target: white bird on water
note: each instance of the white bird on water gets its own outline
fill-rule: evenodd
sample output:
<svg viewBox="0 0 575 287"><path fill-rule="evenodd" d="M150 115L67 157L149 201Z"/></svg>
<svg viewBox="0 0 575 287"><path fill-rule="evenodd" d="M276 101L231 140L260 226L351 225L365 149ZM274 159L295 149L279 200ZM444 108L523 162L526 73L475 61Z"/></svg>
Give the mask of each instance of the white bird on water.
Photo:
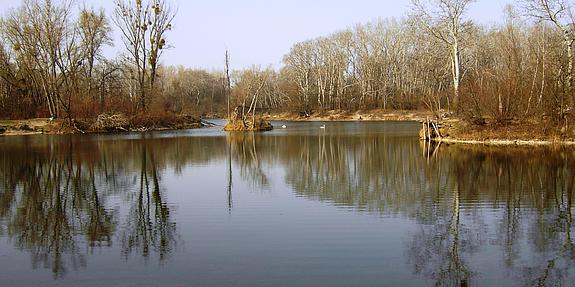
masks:
<svg viewBox="0 0 575 287"><path fill-rule="evenodd" d="M286 125L282 125L283 130L284 129L288 127Z"/></svg>
<svg viewBox="0 0 575 287"><path fill-rule="evenodd" d="M321 126L320 125L320 129L325 129L326 128L325 124Z"/></svg>

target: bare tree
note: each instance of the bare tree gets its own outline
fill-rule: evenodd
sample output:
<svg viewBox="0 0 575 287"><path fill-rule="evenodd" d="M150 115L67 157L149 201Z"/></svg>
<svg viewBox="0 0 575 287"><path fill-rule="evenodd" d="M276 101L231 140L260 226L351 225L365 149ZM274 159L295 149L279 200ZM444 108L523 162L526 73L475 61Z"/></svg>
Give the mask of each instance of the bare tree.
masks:
<svg viewBox="0 0 575 287"><path fill-rule="evenodd" d="M71 118L70 100L78 58L77 47L75 41L75 31L70 23L72 2L64 1L59 5L50 0L25 0L20 8L10 13L4 21L3 30L7 41L11 44L22 67L27 67L39 84L51 117L58 118L60 107L64 108L68 118Z"/></svg>
<svg viewBox="0 0 575 287"><path fill-rule="evenodd" d="M172 29L172 23L176 15L176 11L170 4L170 3L164 0L153 0L152 4L152 12L150 24L149 38L150 52L149 58L150 70L150 86L153 91L157 75L157 71L159 60L163 52L168 46L166 39L166 33Z"/></svg>
<svg viewBox="0 0 575 287"><path fill-rule="evenodd" d="M298 43L293 46L289 54L284 57L284 61L295 79L299 92L301 108L305 112L309 112L310 108L310 100L312 85L312 57L311 53L314 44L308 41L302 43Z"/></svg>
<svg viewBox="0 0 575 287"><path fill-rule="evenodd" d="M413 12L412 19L427 33L431 35L448 46L450 51L451 65L454 95L454 104L457 110L460 93L460 84L462 76L461 67L461 55L462 41L465 28L467 24L464 18L466 10L473 0L412 0L413 8Z"/></svg>
<svg viewBox="0 0 575 287"><path fill-rule="evenodd" d="M96 61L100 55L102 46L106 44L112 44L110 35L111 33L111 28L102 8L98 13L92 9L83 8L80 14L78 22L79 35L82 41L83 52L85 71L85 75L87 83L87 95L92 95L95 99L96 95L92 93L93 87L93 74Z"/></svg>
<svg viewBox="0 0 575 287"><path fill-rule="evenodd" d="M225 55L225 80L224 78L225 83L224 85L227 101L227 114L228 120L230 117L230 104L231 90L230 69L230 58L228 50L226 48Z"/></svg>
<svg viewBox="0 0 575 287"><path fill-rule="evenodd" d="M279 75L273 69L269 68L265 69L256 66L239 72L235 75L237 78L234 90L234 98L240 106L237 106L232 119L237 120L241 120L246 128L250 122L254 129L257 125L256 118L256 114L260 111L278 108L284 100L284 96L279 86Z"/></svg>
<svg viewBox="0 0 575 287"><path fill-rule="evenodd" d="M144 3L140 0L115 0L116 7L114 17L114 22L121 31L130 62L133 66L136 80L138 84L139 94L139 106L141 110L146 111L150 100L147 91L148 88L153 89L155 81L159 59L162 53L163 49L167 47L166 34L172 27L172 22L175 16L175 12L167 2L162 0L151 0Z"/></svg>
<svg viewBox="0 0 575 287"><path fill-rule="evenodd" d="M566 83L566 91L572 98L573 104L575 104L575 93L573 93L574 63L573 46L575 42L575 22L572 3L568 0L523 0L525 9L530 16L540 21L544 21L552 23L556 28L560 30L563 36L562 39L567 59L567 65L566 72L567 76ZM561 113L563 113L563 107L561 107Z"/></svg>
<svg viewBox="0 0 575 287"><path fill-rule="evenodd" d="M131 65L133 65L132 77L137 81L139 93L139 99L138 104L142 110L146 110L147 99L146 98L147 61L148 51L146 47L146 32L148 28L149 4L143 4L141 0L136 0L135 3L129 2L125 2L122 0L117 0L115 13L113 18L115 23L122 32L124 44L128 53L128 58Z"/></svg>

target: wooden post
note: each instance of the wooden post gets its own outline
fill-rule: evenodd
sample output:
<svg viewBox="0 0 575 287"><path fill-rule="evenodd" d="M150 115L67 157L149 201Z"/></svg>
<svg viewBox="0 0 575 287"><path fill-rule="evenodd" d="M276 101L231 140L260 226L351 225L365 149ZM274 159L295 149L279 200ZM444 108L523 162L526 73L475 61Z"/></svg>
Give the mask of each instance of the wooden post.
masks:
<svg viewBox="0 0 575 287"><path fill-rule="evenodd" d="M436 123L432 122L432 125L436 133L437 137L439 137L440 141L442 139L441 135L439 131L439 129Z"/></svg>
<svg viewBox="0 0 575 287"><path fill-rule="evenodd" d="M430 125L429 118L427 118L427 126L428 138L430 142L432 138L431 130L430 129Z"/></svg>
<svg viewBox="0 0 575 287"><path fill-rule="evenodd" d="M232 120L231 119L230 110L231 85L230 74L230 59L229 54L227 49L226 48L225 55L225 91L227 98L227 113L228 121Z"/></svg>

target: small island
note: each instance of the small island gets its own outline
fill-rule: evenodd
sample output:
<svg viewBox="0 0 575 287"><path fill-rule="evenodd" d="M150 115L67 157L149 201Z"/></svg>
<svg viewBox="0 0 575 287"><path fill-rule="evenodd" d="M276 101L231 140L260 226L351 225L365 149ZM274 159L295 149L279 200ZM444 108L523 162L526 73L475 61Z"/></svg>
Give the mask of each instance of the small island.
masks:
<svg viewBox="0 0 575 287"><path fill-rule="evenodd" d="M254 108L252 112L250 108L246 110L244 106L239 106L234 109L234 111L228 119L228 121L224 129L226 131L269 131L273 130L273 126L270 122L263 119L261 115L257 115Z"/></svg>

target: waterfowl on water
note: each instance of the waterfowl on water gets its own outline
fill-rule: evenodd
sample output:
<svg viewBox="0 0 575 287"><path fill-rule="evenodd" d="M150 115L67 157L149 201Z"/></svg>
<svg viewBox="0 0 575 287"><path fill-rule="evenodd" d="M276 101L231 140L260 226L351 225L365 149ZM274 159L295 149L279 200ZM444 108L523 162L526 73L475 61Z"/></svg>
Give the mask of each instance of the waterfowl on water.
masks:
<svg viewBox="0 0 575 287"><path fill-rule="evenodd" d="M325 129L326 128L325 124L321 126L320 125L320 129Z"/></svg>
<svg viewBox="0 0 575 287"><path fill-rule="evenodd" d="M282 125L282 129L283 127L284 129L288 127L286 125Z"/></svg>

